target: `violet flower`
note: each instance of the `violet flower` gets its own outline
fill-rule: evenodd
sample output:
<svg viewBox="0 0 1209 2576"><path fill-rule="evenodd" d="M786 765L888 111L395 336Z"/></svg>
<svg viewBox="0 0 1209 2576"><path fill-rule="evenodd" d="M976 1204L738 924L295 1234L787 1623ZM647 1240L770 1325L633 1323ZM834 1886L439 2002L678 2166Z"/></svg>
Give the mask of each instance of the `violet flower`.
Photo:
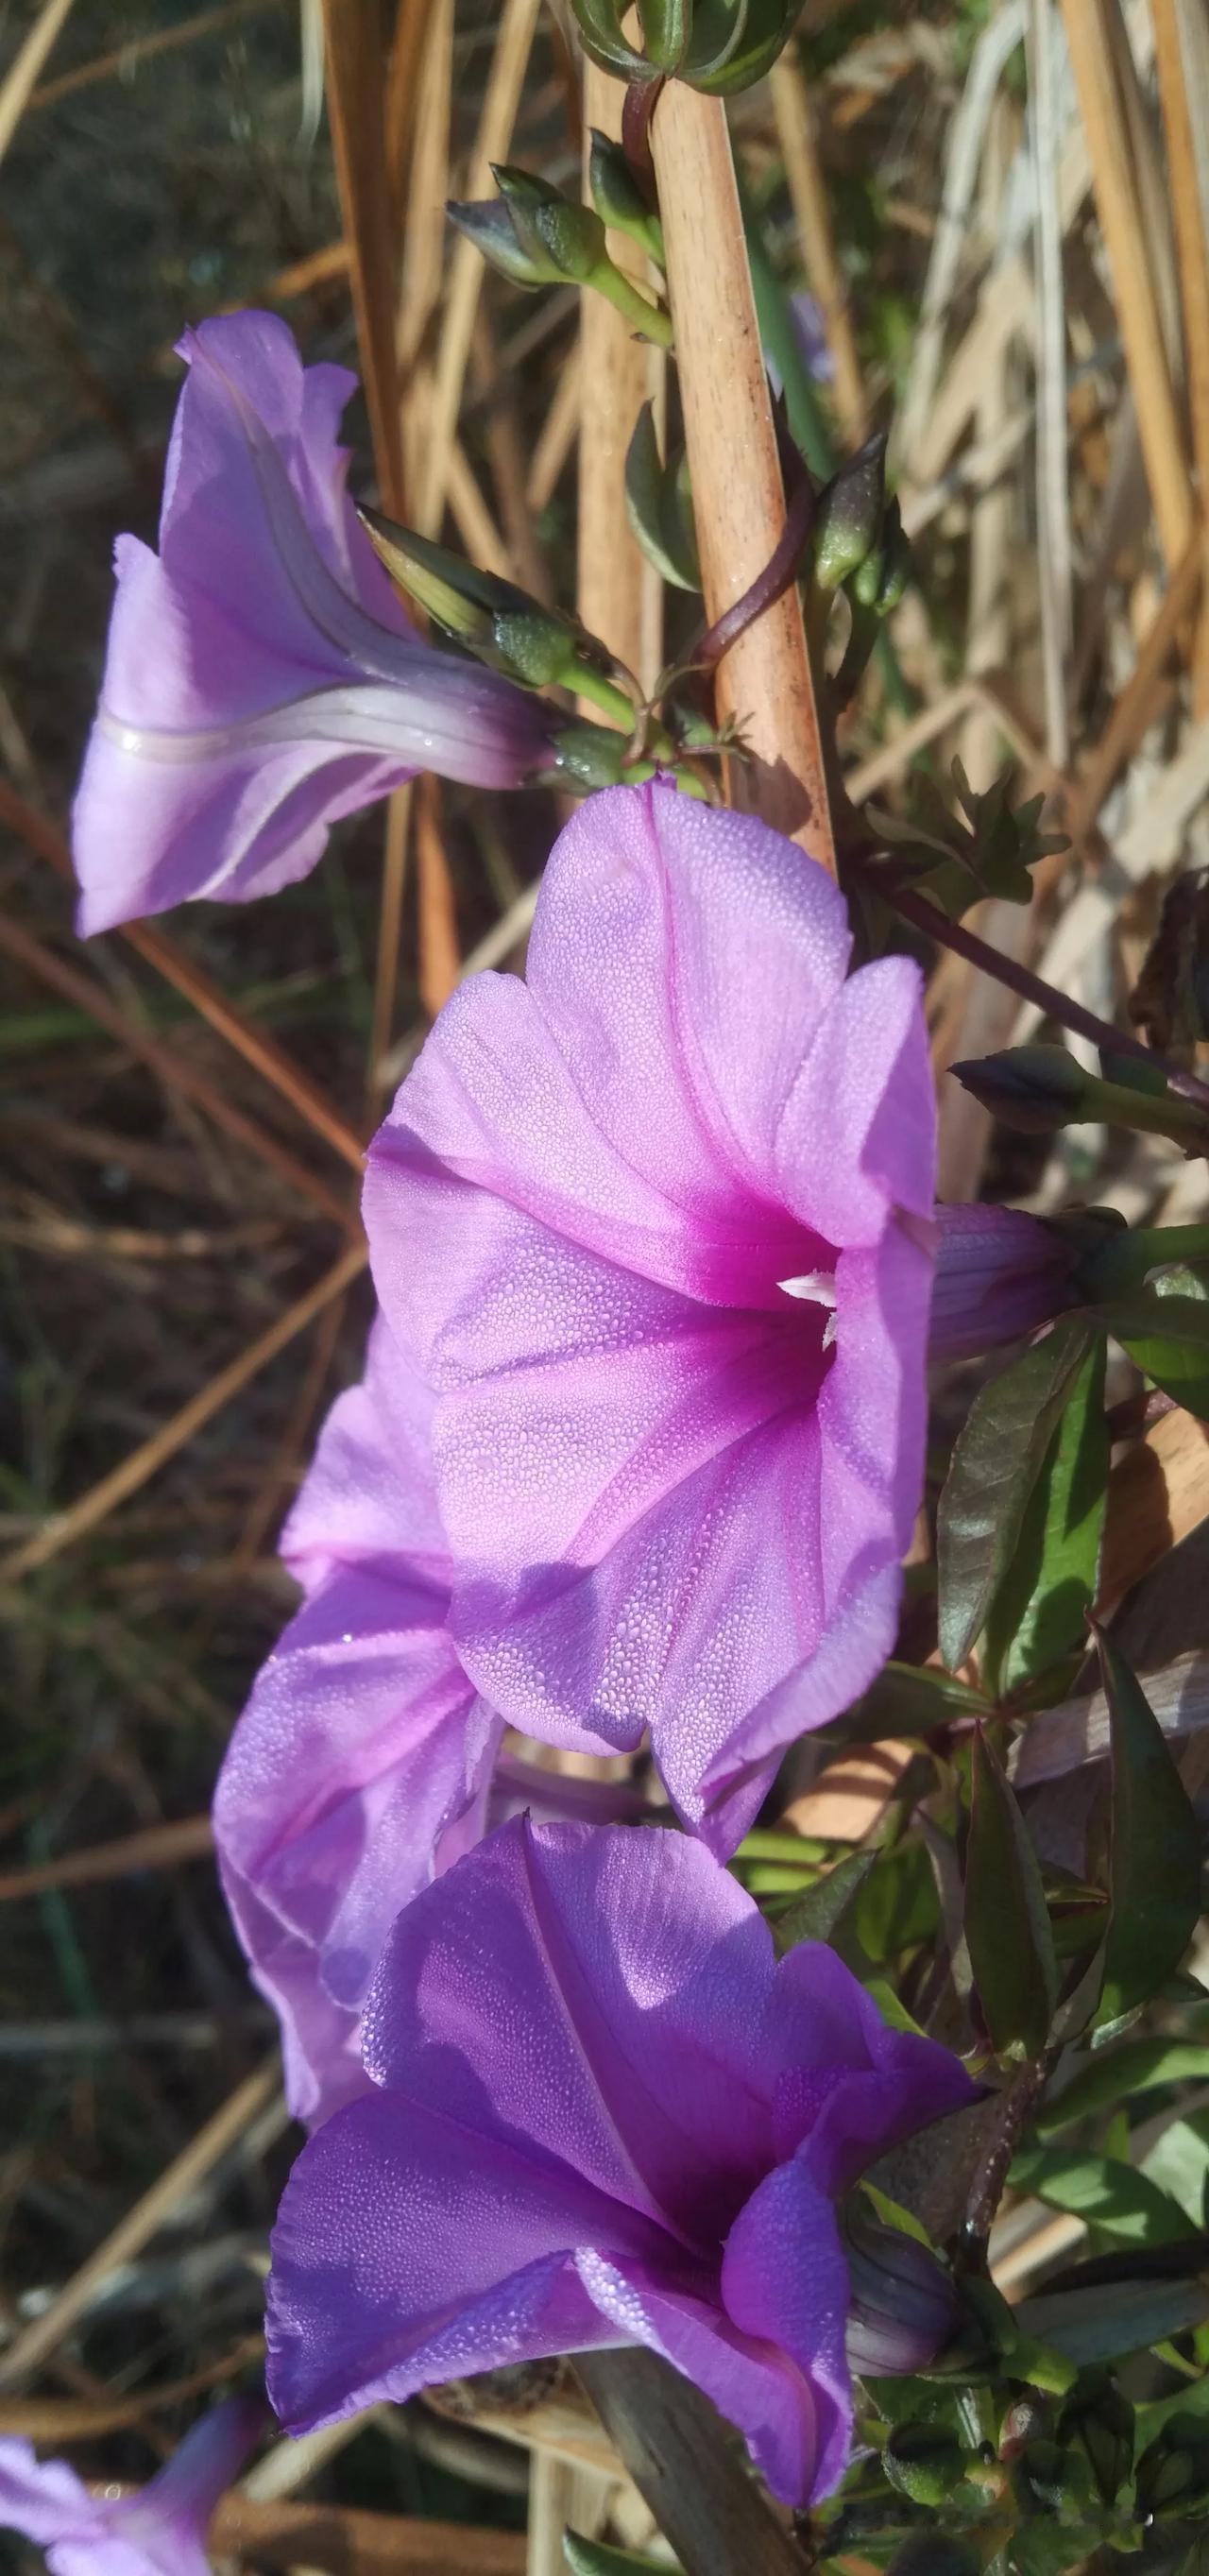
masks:
<svg viewBox="0 0 1209 2576"><path fill-rule="evenodd" d="M755 1903L699 1843L667 1831L528 1826L506 1825L402 1912L375 1980L366 2014L365 2061L374 2088L318 2131L294 2168L277 2222L269 2297L270 2394L289 2430L300 2431L455 2375L598 2345L647 2344L703 2388L739 2427L775 2493L800 2503L834 2488L849 2456L853 2407L845 2340L851 2288L834 2204L872 2160L901 2138L975 2098L960 2062L931 2041L892 2029L830 1948L805 1943L779 1961Z"/></svg>
<svg viewBox="0 0 1209 2576"><path fill-rule="evenodd" d="M752 1819L785 1745L855 1700L893 1648L903 1556L921 1489L936 1116L916 965L890 956L845 979L851 939L844 899L824 871L759 821L703 807L660 784L593 796L560 835L542 883L526 980L491 974L469 980L446 1007L371 1151L364 1202L378 1292L391 1325L438 1393L434 1435L439 1505L456 1567L451 1625L466 1669L508 1720L531 1734L597 1751L634 1747L649 1726L656 1764L683 1819L729 1851Z"/></svg>
<svg viewBox="0 0 1209 2576"><path fill-rule="evenodd" d="M178 344L189 365L168 451L158 557L131 535L117 541L117 586L100 704L74 808L74 851L81 892L77 927L86 935L202 895L242 901L302 878L322 856L330 823L384 796L421 767L486 787L516 787L549 757L550 709L501 678L423 642L409 625L344 492L348 455L337 443L338 421L357 380L328 363L304 369L287 325L265 312L206 320Z"/></svg>
<svg viewBox="0 0 1209 2576"><path fill-rule="evenodd" d="M432 1400L379 1317L371 1333L364 1380L337 1399L321 1433L312 1467L281 1536L281 1553L307 1597L263 1667L231 1739L215 1795L216 1842L228 1902L257 1984L280 2018L290 2109L310 2125L364 2088L358 2042L363 1997L399 1908L494 1823L519 1810L611 1820L645 1812L645 1801L625 1784L557 1778L501 1751L503 1724L467 1678L446 1625L452 1570L436 1507L428 1436Z"/></svg>
<svg viewBox="0 0 1209 2576"><path fill-rule="evenodd" d="M92 2495L65 2460L39 2461L30 2443L17 2438L0 2437L0 2529L16 2530L45 2549L51 2576L210 2576L204 2534L215 2507L267 2425L267 2409L261 2399L235 2398L203 2417L148 2486L128 2494Z"/></svg>
<svg viewBox="0 0 1209 2576"><path fill-rule="evenodd" d="M937 1206L937 1257L929 1332L929 1357L939 1362L968 1358L1024 1336L1083 1300L1075 1281L1080 1251L1055 1228L1025 1212L998 1206Z"/></svg>

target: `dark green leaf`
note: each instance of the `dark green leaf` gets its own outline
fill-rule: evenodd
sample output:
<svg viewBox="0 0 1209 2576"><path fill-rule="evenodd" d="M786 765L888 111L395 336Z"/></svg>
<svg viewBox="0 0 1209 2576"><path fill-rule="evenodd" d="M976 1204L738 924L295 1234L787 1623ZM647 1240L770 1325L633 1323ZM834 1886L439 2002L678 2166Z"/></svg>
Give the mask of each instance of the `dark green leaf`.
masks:
<svg viewBox="0 0 1209 2576"><path fill-rule="evenodd" d="M1127 2280L1045 2293L1021 2303L1015 2312L1021 2333L1043 2342L1080 2366L1116 2360L1196 2327L1209 2315L1209 2279Z"/></svg>
<svg viewBox="0 0 1209 2576"><path fill-rule="evenodd" d="M1176 2200L1196 2227L1205 2225L1207 2190L1209 2183L1209 2110L1200 2110L1187 2117L1172 2119L1144 2158L1144 2171ZM1206 2071L1206 2056L1202 2050L1201 2074Z"/></svg>
<svg viewBox="0 0 1209 2576"><path fill-rule="evenodd" d="M1143 2039L1096 2055L1057 2096L1046 2102L1035 2123L1039 2137L1046 2138L1078 2119L1163 2084L1187 2081L1209 2075L1209 2048L1203 2043L1157 2038Z"/></svg>
<svg viewBox="0 0 1209 2576"><path fill-rule="evenodd" d="M971 1819L966 1851L964 1926L971 1966L986 2026L996 2051L1018 2046L1033 2057L1045 2047L1058 1993L1058 1968L1039 1867L1020 1809L1001 1767L980 1728L973 1745Z"/></svg>
<svg viewBox="0 0 1209 2576"><path fill-rule="evenodd" d="M938 1903L935 1879L926 1849L918 1839L911 1839L882 1854L880 1866L869 1875L857 1898L853 1915L853 1928L864 1952L874 1964L885 1964L913 1944L933 1939L938 1923Z"/></svg>
<svg viewBox="0 0 1209 2576"><path fill-rule="evenodd" d="M1057 1424L1091 1347L1093 1327L1078 1315L1066 1320L1002 1371L976 1398L955 1446L938 1513L939 1630L942 1655L951 1671L960 1666L983 1630L992 1602L1016 1550L1028 1502L1041 1471Z"/></svg>
<svg viewBox="0 0 1209 2576"><path fill-rule="evenodd" d="M652 403L640 408L627 453L625 479L627 517L636 540L653 565L671 584L690 591L701 587L686 463L669 457L665 464L660 458Z"/></svg>
<svg viewBox="0 0 1209 2576"><path fill-rule="evenodd" d="M859 1850L838 1861L801 1894L776 1921L774 1936L778 1949L785 1952L806 1940L828 1942L881 1856L876 1850Z"/></svg>
<svg viewBox="0 0 1209 2576"><path fill-rule="evenodd" d="M569 2529L564 2532L563 2549L567 2566L573 2576L667 2576L666 2566L660 2569L655 2562L615 2547L587 2539Z"/></svg>
<svg viewBox="0 0 1209 2576"><path fill-rule="evenodd" d="M1103 2025L1149 1999L1178 1965L1196 1927L1200 1910L1201 1841L1195 1815L1161 1730L1133 1672L1107 1633L1097 1630L1109 1716L1112 1763L1110 1883L1111 1911L1105 1946L1104 1980L1095 2020Z"/></svg>
<svg viewBox="0 0 1209 2576"><path fill-rule="evenodd" d="M847 1742L870 1742L893 1736L923 1736L957 1721L991 1713L992 1702L938 1666L915 1666L891 1660L883 1668L880 1675L856 1706L820 1733Z"/></svg>
<svg viewBox="0 0 1209 2576"><path fill-rule="evenodd" d="M1041 2147L1024 2152L1015 2159L1009 2178L1011 2189L1035 2195L1054 2207L1069 2212L1126 2243L1144 2245L1171 2242L1189 2235L1189 2222L1177 2206L1157 2184L1128 2164L1110 2156L1054 2147Z"/></svg>
<svg viewBox="0 0 1209 2576"><path fill-rule="evenodd" d="M986 1684L1000 1694L1013 1690L1050 1668L1084 1638L1087 1612L1095 1596L1106 1501L1110 1443L1104 1408L1105 1340L1098 1337L1084 1359L1063 1409L1040 1474L1024 1512L1018 1543L994 1600L985 1633L982 1667Z"/></svg>
<svg viewBox="0 0 1209 2576"><path fill-rule="evenodd" d="M1209 1420L1209 1284L1195 1269L1174 1267L1154 1278L1152 1292L1136 1303L1162 1309L1162 1325L1166 1329L1169 1317L1179 1319L1179 1330L1137 1334L1113 1327L1139 1368L1167 1393L1201 1420ZM1195 1331L1189 1328L1195 1318Z"/></svg>

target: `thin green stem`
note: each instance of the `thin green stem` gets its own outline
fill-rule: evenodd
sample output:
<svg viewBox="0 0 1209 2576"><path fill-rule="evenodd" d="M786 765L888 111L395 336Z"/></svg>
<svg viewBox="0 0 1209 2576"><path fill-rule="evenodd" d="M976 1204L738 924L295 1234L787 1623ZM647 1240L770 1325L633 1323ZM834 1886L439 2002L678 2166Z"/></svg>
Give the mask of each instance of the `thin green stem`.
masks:
<svg viewBox="0 0 1209 2576"><path fill-rule="evenodd" d="M603 294L626 319L648 339L660 346L670 349L673 343L673 328L670 314L661 306L642 294L612 262L606 261L593 271L587 283Z"/></svg>

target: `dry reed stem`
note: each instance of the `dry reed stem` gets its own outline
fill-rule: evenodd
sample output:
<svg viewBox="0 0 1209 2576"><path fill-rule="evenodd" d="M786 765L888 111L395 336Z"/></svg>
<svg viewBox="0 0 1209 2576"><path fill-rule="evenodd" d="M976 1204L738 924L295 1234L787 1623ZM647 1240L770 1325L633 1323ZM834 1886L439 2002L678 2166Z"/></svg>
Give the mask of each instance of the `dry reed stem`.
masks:
<svg viewBox="0 0 1209 2576"><path fill-rule="evenodd" d="M53 2299L44 2312L31 2321L0 2356L0 2386L9 2387L32 2374L49 2359L87 2311L96 2294L111 2274L140 2254L149 2241L213 2169L278 2093L281 2076L277 2055L241 2083Z"/></svg>
<svg viewBox="0 0 1209 2576"><path fill-rule="evenodd" d="M49 2398L0 2400L0 2437L15 2437L61 2447L67 2443L144 2425L148 2417L174 2408L252 2366L264 2356L264 2338L259 2335L247 2335L219 2359L186 2376L150 2387L125 2398Z"/></svg>
<svg viewBox="0 0 1209 2576"><path fill-rule="evenodd" d="M653 115L651 136L665 236L675 342L707 616L713 622L742 595L768 564L784 532L784 495L724 105L674 81L665 86ZM796 587L792 586L743 633L717 666L717 703L720 716L735 719L753 757L731 765L731 801L780 828L835 874L835 850L819 721Z"/></svg>
<svg viewBox="0 0 1209 2576"><path fill-rule="evenodd" d="M1030 0L1028 35L1029 81L1033 114L1033 157L1037 195L1037 275L1039 311L1036 349L1038 569L1047 748L1052 762L1063 771L1069 759L1070 742L1067 703L1067 674L1073 634L1073 564L1068 475L1068 416L1062 227L1058 195L1058 107L1053 38L1056 24L1051 0Z"/></svg>
<svg viewBox="0 0 1209 2576"><path fill-rule="evenodd" d="M94 980L85 976L12 920L0 916L0 950L92 1018L128 1052L156 1075L170 1096L174 1092L196 1103L216 1124L346 1232L353 1221L352 1211L330 1188L277 1142L277 1138L230 1102L219 1086L182 1056L131 1021Z"/></svg>
<svg viewBox="0 0 1209 2576"><path fill-rule="evenodd" d="M413 519L421 534L439 536L444 507L449 448L456 430L483 274L482 256L467 238L459 236L450 262L449 285L427 429L428 446ZM490 163L507 158L540 7L540 0L504 0L467 186L468 197L479 200L491 193Z"/></svg>
<svg viewBox="0 0 1209 2576"><path fill-rule="evenodd" d="M582 378L578 348L563 363L543 426L535 442L526 485L526 497L531 511L539 515L551 499L580 426L582 403Z"/></svg>
<svg viewBox="0 0 1209 2576"><path fill-rule="evenodd" d="M581 297L578 380L591 391L582 422L579 449L578 540L578 612L583 623L650 689L662 663L662 580L641 550L628 525L625 495L625 469L628 446L641 406L650 399L660 405L664 372L663 353L637 337L631 324L602 296L586 291ZM619 140L624 91L620 82L588 60L584 64L584 196L588 199L587 174L592 126ZM634 242L610 231L607 244L613 261L642 287L649 284L648 264Z"/></svg>
<svg viewBox="0 0 1209 2576"><path fill-rule="evenodd" d="M852 321L846 280L836 250L826 186L818 153L814 107L798 60L789 49L775 63L771 77L771 95L778 136L809 285L818 307L833 364L836 406L847 442L857 448L867 432L868 404Z"/></svg>
<svg viewBox="0 0 1209 2576"><path fill-rule="evenodd" d="M1062 0L1062 9L1091 162L1096 202L1114 285L1117 310L1157 527L1169 570L1174 571L1193 533L1194 513L1183 442L1135 182L1122 103L1115 78L1105 11L1116 8L1116 0Z"/></svg>
<svg viewBox="0 0 1209 2576"><path fill-rule="evenodd" d="M434 13L434 0L400 0L387 65L384 111L386 158L392 196L398 201L412 153L422 132L421 58L428 26Z"/></svg>
<svg viewBox="0 0 1209 2576"><path fill-rule="evenodd" d="M435 1018L460 980L461 960L454 892L443 841L439 782L430 774L423 774L415 784L415 833L419 919L419 978L421 999L430 1017Z"/></svg>
<svg viewBox="0 0 1209 2576"><path fill-rule="evenodd" d="M399 519L406 512L395 344L394 232L391 183L387 168L384 114L385 62L378 36L378 13L360 0L324 0L328 107L341 207L351 254L351 280L363 380L379 486L386 510Z"/></svg>
<svg viewBox="0 0 1209 2576"><path fill-rule="evenodd" d="M31 111L50 106L109 77L119 76L126 80L145 61L217 32L241 19L283 5L283 0L225 0L225 5L205 9L174 26L129 38L125 43L37 87L28 102Z"/></svg>
<svg viewBox="0 0 1209 2576"><path fill-rule="evenodd" d="M44 0L43 6L0 83L0 162L4 158L22 117L33 96L40 72L71 10L74 0Z"/></svg>
<svg viewBox="0 0 1209 2576"><path fill-rule="evenodd" d="M525 2541L520 2535L319 2503L255 2502L233 2490L221 2503L209 2529L208 2546L215 2558L251 2559L261 2568L331 2571L331 2576L525 2576Z"/></svg>
<svg viewBox="0 0 1209 2576"><path fill-rule="evenodd" d="M362 1272L368 1256L363 1240L349 1245L323 1277L139 1448L71 1505L51 1516L35 1537L0 1561L0 1584L13 1583L47 1563L96 1526L151 1477L171 1458L311 1321Z"/></svg>
<svg viewBox="0 0 1209 2576"><path fill-rule="evenodd" d="M1116 699L1086 765L1069 792L1065 821L1073 840L1082 841L1091 830L1116 779L1134 753L1158 710L1164 669L1175 648L1177 637L1192 609L1205 572L1204 548L1198 531L1172 575L1139 653L1135 668Z"/></svg>
<svg viewBox="0 0 1209 2576"><path fill-rule="evenodd" d="M208 1813L151 1826L91 1848L73 1851L46 1862L0 1874L0 1903L32 1897L48 1890L99 1884L149 1870L169 1869L210 1854L214 1846L213 1826Z"/></svg>
<svg viewBox="0 0 1209 2576"><path fill-rule="evenodd" d="M388 802L380 899L368 1069L368 1090L371 1115L375 1115L384 1081L383 1068L393 1025L404 924L404 908L414 782L395 789Z"/></svg>
<svg viewBox="0 0 1209 2576"><path fill-rule="evenodd" d="M1169 179L1178 261L1187 388L1200 501L1202 565L1209 571L1209 366L1209 257L1198 172L1197 138L1194 131L1182 39L1180 0L1152 0L1157 74L1166 138ZM1209 585L1206 581L1202 596L1193 667L1193 712L1199 718L1209 714Z"/></svg>

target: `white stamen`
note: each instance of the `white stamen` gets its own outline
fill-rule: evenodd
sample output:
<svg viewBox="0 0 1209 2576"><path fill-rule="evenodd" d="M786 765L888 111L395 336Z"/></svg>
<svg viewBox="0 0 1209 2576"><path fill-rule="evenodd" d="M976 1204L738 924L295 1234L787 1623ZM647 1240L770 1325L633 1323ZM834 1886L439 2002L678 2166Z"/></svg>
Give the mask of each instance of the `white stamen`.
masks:
<svg viewBox="0 0 1209 2576"><path fill-rule="evenodd" d="M815 1303L829 1309L834 1309L837 1300L834 1274L818 1270L777 1282L781 1290L792 1298Z"/></svg>

